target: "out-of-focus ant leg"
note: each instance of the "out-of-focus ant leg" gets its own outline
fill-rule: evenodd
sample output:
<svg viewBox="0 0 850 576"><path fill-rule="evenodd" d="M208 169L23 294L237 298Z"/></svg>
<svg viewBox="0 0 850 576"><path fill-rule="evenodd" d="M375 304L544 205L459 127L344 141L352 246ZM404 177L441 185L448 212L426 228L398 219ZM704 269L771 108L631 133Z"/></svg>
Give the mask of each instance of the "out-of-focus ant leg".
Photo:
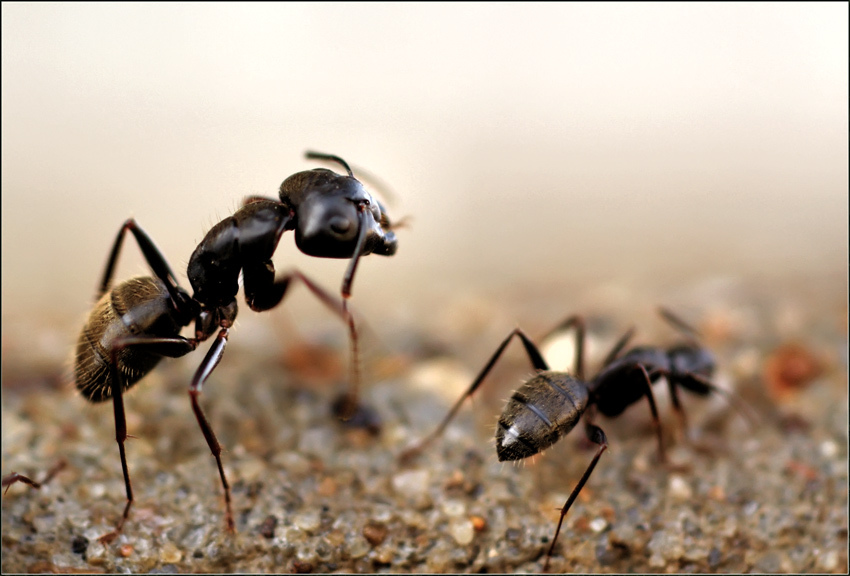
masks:
<svg viewBox="0 0 850 576"><path fill-rule="evenodd" d="M408 461L415 457L434 441L442 435L448 425L458 412L464 401L472 395L480 386L514 336L519 336L532 364L538 372L549 370L548 366L537 347L520 328L516 328L506 337L470 386L457 401L437 428L429 435L411 447L405 450L398 458L402 461Z"/></svg>
<svg viewBox="0 0 850 576"><path fill-rule="evenodd" d="M663 440L662 429L660 419L658 414L657 407L652 390L652 383L649 375L646 369L641 363L632 368L638 370L642 373L643 377L642 381L645 385L645 395L650 406L651 414L658 442L659 460L663 463L667 462L666 454Z"/></svg>
<svg viewBox="0 0 850 576"><path fill-rule="evenodd" d="M540 341L544 341L556 333L575 327L576 331L574 367L573 375L580 380L584 381L584 349L586 328L583 316L573 315L564 320L544 335Z"/></svg>
<svg viewBox="0 0 850 576"><path fill-rule="evenodd" d="M634 334L635 330L634 328L630 328L617 342L605 358L602 365L606 366L615 360Z"/></svg>
<svg viewBox="0 0 850 576"><path fill-rule="evenodd" d="M586 422L585 427L587 438L593 443L598 445L599 447L591 462L574 489L563 506L560 510L560 516L556 531L544 561L543 572L548 572L549 563L557 541L564 519L567 513L581 490L589 478L603 452L608 448L607 438L603 430L592 423Z"/></svg>

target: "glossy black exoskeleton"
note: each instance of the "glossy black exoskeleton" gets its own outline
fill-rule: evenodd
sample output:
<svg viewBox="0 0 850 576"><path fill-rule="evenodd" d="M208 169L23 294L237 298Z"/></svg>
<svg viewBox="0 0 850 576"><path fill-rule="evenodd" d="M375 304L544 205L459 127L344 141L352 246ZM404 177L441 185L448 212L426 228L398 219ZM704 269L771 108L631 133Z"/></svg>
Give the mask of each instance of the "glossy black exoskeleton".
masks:
<svg viewBox="0 0 850 576"><path fill-rule="evenodd" d="M517 389L508 401L498 421L496 432L496 450L499 461L520 460L537 454L555 443L572 430L584 415L585 433L589 441L598 446L596 453L562 508L559 523L544 562L544 571L547 570L565 516L588 479L608 444L604 431L593 422L597 411L612 417L621 413L625 407L643 397L647 398L656 428L660 453L660 458L664 458L663 445L657 410L651 387L650 375L641 363L629 361L615 365L616 357L632 336L631 330L621 338L605 360L605 367L591 381L584 378L584 349L585 327L583 319L578 316L571 316L548 334L572 328L576 329L576 354L573 374L551 370L534 342L519 328L513 330L503 341L470 386L455 404L434 432L404 452L400 458L407 460L418 454L442 434L465 400L477 390L514 336L518 336L537 373Z"/></svg>
<svg viewBox="0 0 850 576"><path fill-rule="evenodd" d="M666 349L651 347L637 347L619 355L632 336L633 329L623 335L606 357L599 372L590 381L584 378L584 350L585 326L582 317L571 316L547 333L545 337L574 327L576 335L575 365L572 373L551 371L535 343L519 328L513 330L503 341L473 382L434 431L401 455L403 461L415 456L440 437L465 400L477 390L513 337L518 335L537 374L519 387L508 401L498 421L496 432L496 450L499 461L521 460L539 453L570 432L584 415L586 437L599 447L589 465L560 511L560 518L542 569L547 571L565 516L608 446L605 432L593 422L596 412L612 418L620 415L627 407L645 397L648 402L657 437L660 460L666 460L660 422L651 384L663 377L667 378L675 407L684 418L676 392L679 385L703 396L715 391L728 394L709 381L715 365L713 355L694 340ZM695 332L670 312L662 310L662 316L684 331Z"/></svg>
<svg viewBox="0 0 850 576"><path fill-rule="evenodd" d="M679 395L680 387L704 398L713 393L722 395L750 418L747 408L731 393L711 382L716 366L714 355L697 341L698 332L669 310L662 308L658 311L664 319L686 337L686 341L667 348L648 346L632 347L620 356L619 351L626 345L626 338L611 352L591 384L599 399L597 406L599 412L610 417L616 417L632 404L638 401L646 394L640 381L643 377L636 368L642 366L653 385L662 378L666 380L673 408L680 419L682 430L687 431L687 420ZM661 453L663 458L663 446L659 446Z"/></svg>
<svg viewBox="0 0 850 576"><path fill-rule="evenodd" d="M168 263L146 232L132 219L126 221L116 237L98 292L98 300L78 338L75 372L76 387L91 402L112 401L127 502L116 529L100 539L107 544L119 534L129 514L133 498L124 444L128 436L122 395L166 357L180 357L196 349L200 343L217 334L189 387L192 408L217 464L225 498L227 529L235 530L229 490L220 455L222 449L197 399L206 381L221 359L238 310L236 299L241 272L247 305L255 311L266 311L280 304L293 280L300 280L327 306L348 323L352 348L352 380L345 412L350 413L358 400L357 331L346 304L360 256L371 254L394 255L398 244L388 216L379 202L368 193L345 162L337 156L307 152L307 158L335 161L346 169L347 176L322 168L296 173L281 183L279 199L248 196L240 209L214 226L204 237L189 259L187 274L195 294L191 295L179 285ZM283 233L293 229L298 247L309 256L350 259L341 287L342 300L337 299L296 270L276 277L272 257ZM131 231L154 275L137 277L112 287L113 274L125 235ZM179 332L194 321L194 337L182 337Z"/></svg>

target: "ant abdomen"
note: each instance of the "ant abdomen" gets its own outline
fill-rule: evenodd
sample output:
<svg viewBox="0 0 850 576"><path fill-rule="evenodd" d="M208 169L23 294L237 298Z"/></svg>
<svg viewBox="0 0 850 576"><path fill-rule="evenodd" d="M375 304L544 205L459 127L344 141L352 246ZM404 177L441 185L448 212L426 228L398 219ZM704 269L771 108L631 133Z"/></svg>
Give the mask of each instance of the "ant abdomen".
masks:
<svg viewBox="0 0 850 576"><path fill-rule="evenodd" d="M176 336L182 329L173 318L174 310L167 288L159 279L152 277L137 277L126 281L104 294L94 307L78 339L75 366L75 384L82 395L92 402L102 402L112 398L111 379L111 358L114 347L121 339L138 334L165 336ZM155 367L161 359L162 355L149 352L140 347L121 347L116 354L116 367L123 375L124 390L128 389Z"/></svg>
<svg viewBox="0 0 850 576"><path fill-rule="evenodd" d="M499 420L496 435L497 454L500 461L522 459L538 453L551 445L574 428L588 404L589 396L587 386L564 373L543 371L522 385L509 400Z"/></svg>

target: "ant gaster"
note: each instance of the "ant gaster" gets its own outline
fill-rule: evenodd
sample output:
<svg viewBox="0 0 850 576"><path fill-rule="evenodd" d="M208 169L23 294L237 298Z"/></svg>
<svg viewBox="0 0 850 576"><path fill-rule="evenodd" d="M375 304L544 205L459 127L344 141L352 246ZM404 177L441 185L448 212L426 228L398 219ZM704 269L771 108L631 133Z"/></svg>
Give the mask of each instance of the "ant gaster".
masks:
<svg viewBox="0 0 850 576"><path fill-rule="evenodd" d="M548 333L546 337L569 328L576 328L576 351L573 375L563 372L551 371L535 343L519 328L514 329L502 342L470 386L456 402L444 419L432 433L401 454L401 460L410 460L441 436L466 399L478 389L514 336L519 337L528 356L537 373L517 389L508 401L498 421L496 432L496 450L499 461L513 461L533 456L552 445L572 430L584 414L586 437L598 447L589 465L561 509L559 522L545 558L543 570L547 571L565 516L608 446L607 438L603 430L593 422L596 411L610 417L619 415L629 406L643 397L647 398L657 436L660 460L666 461L659 417L651 385L662 376L667 376L672 390L681 385L702 394L719 389L706 380L714 365L709 352L694 345L675 347L665 351L660 349L636 348L617 358L633 334L631 329L618 341L606 358L600 371L590 382L584 379L584 355L585 323L581 316L571 316ZM665 311L665 317L676 318Z"/></svg>
<svg viewBox="0 0 850 576"><path fill-rule="evenodd" d="M128 436L122 394L151 371L163 357L181 357L218 332L189 387L191 406L216 463L225 495L227 530L235 530L229 487L220 456L222 449L198 401L204 383L221 360L237 311L238 278L241 271L247 305L255 311L266 311L280 304L292 280L300 280L326 305L348 323L351 346L351 382L345 414L350 415L356 405L358 380L357 333L347 303L359 257L373 253L391 257L397 250L397 239L384 208L356 179L347 163L338 156L309 152L306 158L335 161L347 170L346 176L321 168L295 173L280 185L279 199L248 196L240 209L214 226L201 241L189 260L187 275L194 291L192 296L178 284L168 263L147 234L132 218L124 222L114 242L98 292L98 300L79 336L75 372L76 388L91 402L113 401L116 434L128 501L116 529L100 539L105 544L117 538L134 503L124 444ZM331 258L351 258L341 286L342 303L296 270L276 278L272 258L283 232L294 229L297 247L307 255ZM131 231L154 275L130 279L110 289L113 274L126 232ZM180 335L181 329L194 321L195 335L189 339Z"/></svg>

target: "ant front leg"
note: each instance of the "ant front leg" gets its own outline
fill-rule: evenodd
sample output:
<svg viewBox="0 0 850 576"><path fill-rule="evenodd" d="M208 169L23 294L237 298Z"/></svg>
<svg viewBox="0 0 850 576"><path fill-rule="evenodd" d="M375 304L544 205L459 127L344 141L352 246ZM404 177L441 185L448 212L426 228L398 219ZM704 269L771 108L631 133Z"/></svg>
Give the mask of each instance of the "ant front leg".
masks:
<svg viewBox="0 0 850 576"><path fill-rule="evenodd" d="M434 431L419 442L404 451L399 457L401 461L407 461L416 456L443 434L448 425L454 418L465 400L471 396L478 389L514 336L519 336L532 364L538 372L550 370L538 348L520 328L516 328L506 337L470 386L455 403L443 420Z"/></svg>
<svg viewBox="0 0 850 576"><path fill-rule="evenodd" d="M759 418L755 410L744 401L736 394L717 385L704 376L694 373L687 373L667 377L674 407L678 400L677 390L681 386L701 396L707 396L712 393L718 394L724 398L740 413L751 428L757 425ZM684 412L680 407L683 429L688 430Z"/></svg>
<svg viewBox="0 0 850 576"><path fill-rule="evenodd" d="M590 423L586 423L586 434L588 439L599 447L590 464L575 487L562 508L560 510L560 518L551 544L544 561L543 572L547 572L551 558L565 517L567 513L590 476L602 454L608 448L607 438L603 430L597 426Z"/></svg>
<svg viewBox="0 0 850 576"><path fill-rule="evenodd" d="M196 372L189 390L192 408L203 434L216 461L225 497L226 517L226 527L229 532L235 532L235 524L232 509L230 489L223 467L221 459L222 446L218 441L198 401L204 383L222 359L229 332L228 328L222 328L213 344Z"/></svg>
<svg viewBox="0 0 850 576"><path fill-rule="evenodd" d="M127 501L121 518L113 531L99 538L100 542L105 545L111 543L120 534L127 519L134 501L125 450L125 442L128 437L123 399L124 381L124 376L119 365L118 356L121 351L133 347L145 348L146 352L168 357L180 357L194 350L198 346L196 341L180 337L133 336L118 340L111 349L111 386L116 434L125 486Z"/></svg>
<svg viewBox="0 0 850 576"><path fill-rule="evenodd" d="M269 261L258 265L244 266L243 275L246 301L251 309L260 312L274 308L283 300L292 281L299 280L326 306L346 323L349 333L349 339L351 348L349 389L341 403L341 407L336 411L344 421L352 417L359 405L360 370L359 359L359 339L353 316L349 310L345 300L341 301L298 270L294 270L276 279L273 263Z"/></svg>

